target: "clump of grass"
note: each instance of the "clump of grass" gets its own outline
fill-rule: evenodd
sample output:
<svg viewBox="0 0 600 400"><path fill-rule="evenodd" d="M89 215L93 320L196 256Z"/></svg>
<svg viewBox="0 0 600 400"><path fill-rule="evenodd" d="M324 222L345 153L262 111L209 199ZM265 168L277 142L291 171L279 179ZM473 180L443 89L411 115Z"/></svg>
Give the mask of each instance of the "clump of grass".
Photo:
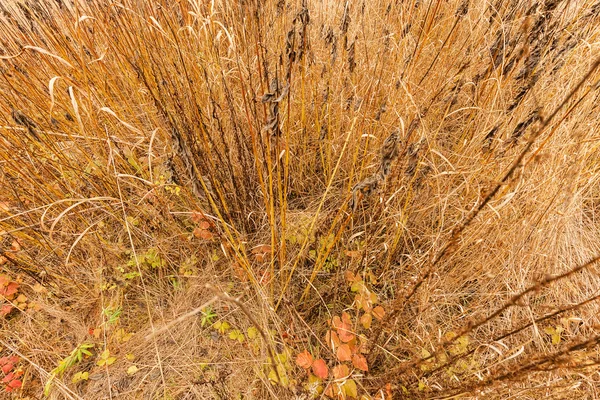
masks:
<svg viewBox="0 0 600 400"><path fill-rule="evenodd" d="M598 3L553 1L476 3L467 1L349 2L288 1L228 3L160 0L108 2L14 0L0 5L0 273L19 288L20 301L4 287L0 356L10 358L16 395L95 399L110 396L180 398L287 398L313 396L377 398L467 396L575 397L594 394L598 341L598 165L596 161L598 116Z"/></svg>

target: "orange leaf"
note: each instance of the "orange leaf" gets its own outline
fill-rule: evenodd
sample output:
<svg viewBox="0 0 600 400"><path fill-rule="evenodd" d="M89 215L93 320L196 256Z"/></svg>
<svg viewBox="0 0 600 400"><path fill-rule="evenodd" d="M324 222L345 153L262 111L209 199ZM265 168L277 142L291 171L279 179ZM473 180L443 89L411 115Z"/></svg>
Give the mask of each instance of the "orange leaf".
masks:
<svg viewBox="0 0 600 400"><path fill-rule="evenodd" d="M378 306L374 308L372 313L375 318L379 320L382 320L385 315L385 311L382 306Z"/></svg>
<svg viewBox="0 0 600 400"><path fill-rule="evenodd" d="M348 366L344 364L341 364L334 367L332 372L335 379L341 379L346 377L350 375L350 371Z"/></svg>
<svg viewBox="0 0 600 400"><path fill-rule="evenodd" d="M368 367L366 358L363 356L359 354L355 354L352 358L352 363L356 368L361 370L364 371L368 371Z"/></svg>
<svg viewBox="0 0 600 400"><path fill-rule="evenodd" d="M342 324L338 329L338 333L339 337L342 342L346 343L352 340L355 336L351 331L351 327L350 325L346 323L342 323Z"/></svg>
<svg viewBox="0 0 600 400"><path fill-rule="evenodd" d="M206 220L206 218L203 213L199 212L193 212L191 216L193 222L198 223Z"/></svg>
<svg viewBox="0 0 600 400"><path fill-rule="evenodd" d="M318 359L313 362L312 366L312 370L315 376L322 379L327 379L328 375L328 368L324 360L322 359Z"/></svg>
<svg viewBox="0 0 600 400"><path fill-rule="evenodd" d="M334 316L332 322L332 326L337 329L341 328L342 322L339 316Z"/></svg>
<svg viewBox="0 0 600 400"><path fill-rule="evenodd" d="M334 391L334 385L329 385L325 391L324 393L325 395L326 396L330 398L334 398L336 397L336 393Z"/></svg>
<svg viewBox="0 0 600 400"><path fill-rule="evenodd" d="M296 364L302 368L306 369L310 368L313 362L313 358L311 354L306 350L301 353L298 354L296 358Z"/></svg>
<svg viewBox="0 0 600 400"><path fill-rule="evenodd" d="M13 310L13 306L9 304L5 304L0 307L0 316L3 317L7 315Z"/></svg>
<svg viewBox="0 0 600 400"><path fill-rule="evenodd" d="M205 229L205 230L210 228L211 227L211 223L207 220L203 220L198 223L198 227L201 229Z"/></svg>
<svg viewBox="0 0 600 400"><path fill-rule="evenodd" d="M208 240L213 238L214 235L208 230L204 229L197 227L199 228L195 228L193 232L193 235L199 238Z"/></svg>
<svg viewBox="0 0 600 400"><path fill-rule="evenodd" d="M352 353L350 348L348 344L343 344L338 347L336 354L338 360L342 362L351 360Z"/></svg>
<svg viewBox="0 0 600 400"><path fill-rule="evenodd" d="M352 325L352 321L350 315L348 313L344 312L343 311L341 319L343 323L350 325Z"/></svg>
<svg viewBox="0 0 600 400"><path fill-rule="evenodd" d="M4 288L0 288L0 295L4 296L8 298L16 293L19 287L19 284L15 282L11 282Z"/></svg>
<svg viewBox="0 0 600 400"><path fill-rule="evenodd" d="M327 331L325 340L329 346L330 346L333 351L339 346L340 346L341 342L336 332L332 330L328 330L330 331Z"/></svg>
<svg viewBox="0 0 600 400"><path fill-rule="evenodd" d="M360 257L361 253L360 251L354 251L346 250L345 253L345 255L351 258L355 258Z"/></svg>
<svg viewBox="0 0 600 400"><path fill-rule="evenodd" d="M271 253L272 249L270 245L258 245L251 250L252 254L260 254Z"/></svg>
<svg viewBox="0 0 600 400"><path fill-rule="evenodd" d="M372 315L369 313L365 313L360 319L361 324L362 324L365 329L369 329L371 325L372 319Z"/></svg>
<svg viewBox="0 0 600 400"><path fill-rule="evenodd" d="M349 282L353 282L356 278L355 274L353 272L349 271L345 271L344 275L346 280Z"/></svg>

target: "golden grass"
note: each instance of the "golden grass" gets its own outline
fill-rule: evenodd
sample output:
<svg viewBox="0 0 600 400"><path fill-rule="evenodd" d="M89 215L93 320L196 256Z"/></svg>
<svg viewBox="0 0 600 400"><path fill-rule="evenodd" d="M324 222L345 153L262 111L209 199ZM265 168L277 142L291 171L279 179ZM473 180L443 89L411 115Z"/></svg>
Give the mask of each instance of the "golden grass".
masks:
<svg viewBox="0 0 600 400"><path fill-rule="evenodd" d="M597 398L598 331L598 188L600 3L592 1L371 1L367 2L277 1L53 1L16 0L0 6L0 273L17 282L28 303L27 310L14 310L1 321L0 356L19 355L23 386L13 398L41 398L46 385L50 398L91 399L118 398L152 399L305 398L306 373L294 364L294 357L306 349L332 368L339 363L324 339L332 316L348 311L356 320L359 314L345 272L363 276L387 314L369 329L353 326L365 339L369 372L351 371L363 398ZM397 130L399 155L381 174L381 145ZM57 373L58 364L82 344L94 344L92 355ZM374 193L356 190L356 184L381 175ZM271 371L273 352L288 357L288 367ZM106 349L117 359L111 366L97 364ZM243 344L227 337L235 328L246 336ZM213 323L226 322L232 327L223 336ZM77 372L89 372L88 380L71 381ZM207 301L217 316L205 322ZM248 329L254 327L264 334L250 340Z"/></svg>

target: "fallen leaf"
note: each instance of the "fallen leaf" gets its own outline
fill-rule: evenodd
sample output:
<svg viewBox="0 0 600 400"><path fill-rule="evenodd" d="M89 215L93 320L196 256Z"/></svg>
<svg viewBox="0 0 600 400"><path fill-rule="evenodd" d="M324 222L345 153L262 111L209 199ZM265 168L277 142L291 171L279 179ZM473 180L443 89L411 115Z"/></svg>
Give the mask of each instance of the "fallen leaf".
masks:
<svg viewBox="0 0 600 400"><path fill-rule="evenodd" d="M359 354L356 354L352 356L352 363L356 368L366 372L368 369L367 361L365 357Z"/></svg>
<svg viewBox="0 0 600 400"><path fill-rule="evenodd" d="M296 358L296 364L302 368L306 369L310 368L313 362L313 358L311 354L306 350L304 350L304 351L298 354Z"/></svg>
<svg viewBox="0 0 600 400"><path fill-rule="evenodd" d="M316 376L322 379L327 379L328 375L328 368L324 360L322 359L318 359L313 362L312 366L312 370L315 376Z"/></svg>

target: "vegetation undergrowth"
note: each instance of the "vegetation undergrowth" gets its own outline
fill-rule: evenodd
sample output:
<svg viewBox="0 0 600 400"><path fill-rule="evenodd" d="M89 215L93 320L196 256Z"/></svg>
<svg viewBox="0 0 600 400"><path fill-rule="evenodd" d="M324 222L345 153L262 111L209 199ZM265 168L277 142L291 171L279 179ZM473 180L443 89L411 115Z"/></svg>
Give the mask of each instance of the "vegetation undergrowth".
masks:
<svg viewBox="0 0 600 400"><path fill-rule="evenodd" d="M541 398L598 398L600 224L595 213L600 204L598 149L600 118L600 1L522 0L479 2L471 0L348 1L286 0L210 1L126 0L12 0L0 3L0 362L3 395L12 398L252 399Z"/></svg>

